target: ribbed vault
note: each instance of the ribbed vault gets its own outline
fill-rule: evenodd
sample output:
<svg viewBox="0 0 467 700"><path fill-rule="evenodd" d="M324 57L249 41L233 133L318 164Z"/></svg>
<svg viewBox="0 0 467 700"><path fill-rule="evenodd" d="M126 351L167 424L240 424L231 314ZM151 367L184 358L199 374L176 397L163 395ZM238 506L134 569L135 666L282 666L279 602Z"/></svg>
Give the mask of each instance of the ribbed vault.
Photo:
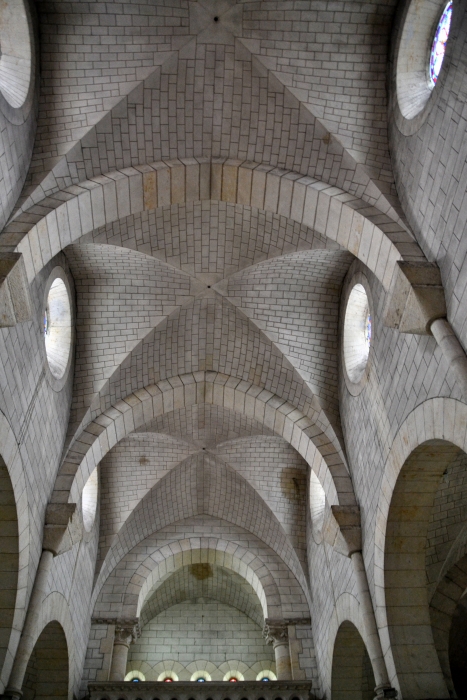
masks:
<svg viewBox="0 0 467 700"><path fill-rule="evenodd" d="M140 620L143 625L164 610L179 603L193 599L202 598L212 599L235 607L247 615L261 627L264 623L263 612L257 595L251 585L238 574L219 565L207 563L188 564L174 573L170 577L157 586L145 603L140 614Z"/></svg>
<svg viewBox="0 0 467 700"><path fill-rule="evenodd" d="M151 534L185 518L200 515L207 515L213 518L220 518L249 531L279 555L303 586L307 588L304 572L299 562L297 555L278 520L253 487L232 468L218 458L206 453L199 453L189 457L174 468L158 482L136 507L121 529L105 560L104 564L121 560L128 552Z"/></svg>
<svg viewBox="0 0 467 700"><path fill-rule="evenodd" d="M205 562L221 566L237 573L253 587L262 607L264 617L309 616L309 602L307 593L280 556L251 532L225 520L203 515L197 515L169 525L144 539L121 558L106 561L98 577L93 594L94 617L99 617L108 609L107 596L113 595L112 611L115 617L133 617L139 614L145 602L151 595L156 586L167 579L177 570L188 564ZM209 533L202 534L208 527Z"/></svg>
<svg viewBox="0 0 467 700"><path fill-rule="evenodd" d="M139 429L133 436L149 433L163 433L194 444L196 448L214 448L220 443L244 437L256 435L272 436L274 432L253 418L236 413L225 407L202 404L178 409L160 416Z"/></svg>

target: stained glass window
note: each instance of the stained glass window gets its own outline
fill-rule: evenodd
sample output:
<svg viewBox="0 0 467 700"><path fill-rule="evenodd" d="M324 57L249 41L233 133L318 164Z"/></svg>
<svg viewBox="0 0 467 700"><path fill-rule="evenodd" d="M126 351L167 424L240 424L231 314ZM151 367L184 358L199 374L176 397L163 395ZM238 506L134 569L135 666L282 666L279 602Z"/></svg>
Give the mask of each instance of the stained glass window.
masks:
<svg viewBox="0 0 467 700"><path fill-rule="evenodd" d="M449 34L452 14L452 0L450 0L444 9L436 30L432 45L430 57L430 80L433 87L436 84L444 58L446 46Z"/></svg>
<svg viewBox="0 0 467 700"><path fill-rule="evenodd" d="M365 340L367 344L368 348L369 348L371 343L372 327L371 316L372 315L368 314L366 319L365 336Z"/></svg>

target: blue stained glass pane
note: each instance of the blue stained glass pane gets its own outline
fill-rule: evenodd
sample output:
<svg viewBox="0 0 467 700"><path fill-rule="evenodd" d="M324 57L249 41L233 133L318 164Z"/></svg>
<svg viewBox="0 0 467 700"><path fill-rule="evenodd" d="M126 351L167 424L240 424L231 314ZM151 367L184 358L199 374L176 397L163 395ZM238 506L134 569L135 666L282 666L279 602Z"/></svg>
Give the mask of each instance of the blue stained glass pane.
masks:
<svg viewBox="0 0 467 700"><path fill-rule="evenodd" d="M430 57L430 81L433 86L436 84L441 68L443 61L451 24L452 10L453 5L452 0L446 5L437 27L433 41Z"/></svg>
<svg viewBox="0 0 467 700"><path fill-rule="evenodd" d="M370 313L367 317L366 323L365 334L365 340L368 347L369 347L371 343L372 327L371 317Z"/></svg>

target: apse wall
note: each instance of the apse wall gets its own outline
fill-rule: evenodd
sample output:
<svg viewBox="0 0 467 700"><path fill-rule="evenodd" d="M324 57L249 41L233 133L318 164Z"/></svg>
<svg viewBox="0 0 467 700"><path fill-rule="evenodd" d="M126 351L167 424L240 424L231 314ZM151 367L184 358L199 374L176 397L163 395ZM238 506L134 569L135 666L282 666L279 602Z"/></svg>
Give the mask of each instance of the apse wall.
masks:
<svg viewBox="0 0 467 700"><path fill-rule="evenodd" d="M175 605L156 616L145 625L140 638L130 647L129 668L135 661L144 661L152 668L162 661L174 660L186 667L195 661L208 660L217 666L230 661L241 661L250 667L259 661L266 659L273 663L274 657L272 646L266 644L262 634L262 629L249 617L232 606L209 599L197 599Z"/></svg>
<svg viewBox="0 0 467 700"><path fill-rule="evenodd" d="M467 348L467 326L465 319L467 272L467 240L465 233L467 222L467 194L465 188L465 163L467 155L467 115L465 106L467 93L467 7L459 0L454 1L451 27L443 65L436 85L420 119L396 120L397 100L395 88L397 45L403 27L404 13L410 1L400 3L392 38L392 63L390 69L391 108L389 114L390 147L398 194L410 225L422 249L430 261L436 261L441 269L448 310L448 317L464 347Z"/></svg>

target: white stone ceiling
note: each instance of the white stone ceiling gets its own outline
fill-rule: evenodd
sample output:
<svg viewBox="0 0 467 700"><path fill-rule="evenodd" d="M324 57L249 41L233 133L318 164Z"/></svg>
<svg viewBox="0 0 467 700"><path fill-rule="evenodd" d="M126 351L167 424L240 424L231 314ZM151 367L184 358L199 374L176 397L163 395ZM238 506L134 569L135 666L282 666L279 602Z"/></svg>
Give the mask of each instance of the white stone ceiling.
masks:
<svg viewBox="0 0 467 700"><path fill-rule="evenodd" d="M350 0L254 1L212 0L112 0L106 3L40 1L42 83L37 137L30 172L18 209L27 210L55 192L118 169L133 168L158 161L196 158L250 161L288 170L358 198L404 226L388 154L386 87L387 48L395 0ZM287 401L321 426L336 453L342 454L338 393L338 325L340 289L354 256L309 228L249 206L209 200L175 204L124 218L95 230L65 249L77 291L76 366L68 441L117 402L147 386L188 373L210 371L250 383ZM124 566L125 558L156 532L189 517L215 519L246 529L280 558L299 588L306 589L305 513L306 469L296 450L259 422L231 409L201 404L183 409L176 406L120 442L101 463L100 586Z"/></svg>
<svg viewBox="0 0 467 700"><path fill-rule="evenodd" d="M339 427L337 389L337 325L340 288L352 258L348 252L316 248L262 261L224 280L219 273L185 273L151 256L116 246L85 243L69 246L66 250L77 289L77 349L72 424L76 426L92 405L95 414L132 392L158 381L189 372L211 370L253 382L290 401L302 409L307 402L324 409L335 428ZM192 236L193 250L202 252L197 256L210 258L211 252L199 228ZM220 222L217 239L212 228L207 243L226 242ZM252 228L247 228L247 235L252 238Z"/></svg>
<svg viewBox="0 0 467 700"><path fill-rule="evenodd" d="M160 433L169 435L181 441L191 444L196 449L215 449L219 444L240 438L261 435L273 436L273 432L257 421L241 414L219 406L202 404L192 406L167 413L149 423L132 435L140 437L147 433Z"/></svg>
<svg viewBox="0 0 467 700"><path fill-rule="evenodd" d="M206 156L256 160L309 175L357 194L396 216L400 214L388 152L386 113L386 55L394 3L346 1L336 8L332 2L304 1L298 9L294 2L231 3L226 0L114 2L104 4L39 2L42 34L42 88L38 134L26 193L25 207L56 189L117 168L165 159Z"/></svg>

